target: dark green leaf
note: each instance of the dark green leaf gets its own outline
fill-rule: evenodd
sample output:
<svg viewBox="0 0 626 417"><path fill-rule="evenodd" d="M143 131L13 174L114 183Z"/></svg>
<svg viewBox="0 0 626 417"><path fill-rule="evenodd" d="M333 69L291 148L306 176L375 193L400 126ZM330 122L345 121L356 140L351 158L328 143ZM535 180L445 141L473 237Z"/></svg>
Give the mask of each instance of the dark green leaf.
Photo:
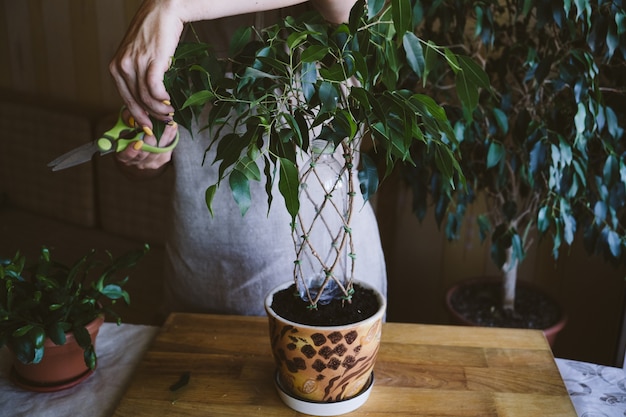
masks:
<svg viewBox="0 0 626 417"><path fill-rule="evenodd" d="M540 233L545 233L549 228L551 220L549 215L549 211L547 206L543 206L539 208L537 216L537 226Z"/></svg>
<svg viewBox="0 0 626 417"><path fill-rule="evenodd" d="M80 346L84 349L85 349L89 348L92 344L91 336L90 335L86 328L81 326L80 326L73 328L73 333L78 344Z"/></svg>
<svg viewBox="0 0 626 417"><path fill-rule="evenodd" d="M418 37L414 33L410 32L406 32L403 37L403 46L405 51L408 64L416 75L421 78L424 74L425 68L425 64L424 53Z"/></svg>
<svg viewBox="0 0 626 417"><path fill-rule="evenodd" d="M379 14L382 10L385 4L386 0L369 0L367 1L368 11L368 19L372 19Z"/></svg>
<svg viewBox="0 0 626 417"><path fill-rule="evenodd" d="M298 171L296 165L291 160L284 158L280 158L280 169L279 190L285 201L286 207L288 212L292 218L292 224L295 224L295 219L299 210L299 199L298 197L299 181Z"/></svg>
<svg viewBox="0 0 626 417"><path fill-rule="evenodd" d="M412 15L412 10L410 0L391 0L392 16L394 24L395 31L400 34L403 34L407 32L411 33Z"/></svg>
<svg viewBox="0 0 626 417"><path fill-rule="evenodd" d="M320 45L311 45L305 49L302 53L301 58L302 62L314 62L322 60L326 56L330 49L328 46Z"/></svg>
<svg viewBox="0 0 626 417"><path fill-rule="evenodd" d="M205 199L206 205L212 217L214 216L213 206L212 205L215 194L217 190L217 184L216 186L215 184L208 187L205 192Z"/></svg>
<svg viewBox="0 0 626 417"><path fill-rule="evenodd" d="M367 201L377 192L379 181L377 168L374 162L370 156L362 152L360 161L361 159L362 168L358 171L358 176L360 184L360 189L365 201Z"/></svg>
<svg viewBox="0 0 626 417"><path fill-rule="evenodd" d="M613 230L606 230L607 239L607 243L609 247L611 254L616 258L620 258L622 251L622 245L620 236Z"/></svg>
<svg viewBox="0 0 626 417"><path fill-rule="evenodd" d="M489 236L491 232L491 224L487 216L483 214L481 214L477 216L477 223L479 227L479 235L481 243L485 241Z"/></svg>
<svg viewBox="0 0 626 417"><path fill-rule="evenodd" d="M126 292L126 291L122 289L119 285L115 284L109 284L105 286L104 286L102 290L101 291L102 294L108 298L113 300L122 298Z"/></svg>
<svg viewBox="0 0 626 417"><path fill-rule="evenodd" d="M64 325L68 323L55 322L51 324L46 333L53 343L57 345L61 345L65 344L66 340L65 327Z"/></svg>
<svg viewBox="0 0 626 417"><path fill-rule="evenodd" d="M336 109L339 101L339 95L334 85L328 82L322 82L319 91L320 100L322 104L321 112L330 112Z"/></svg>
<svg viewBox="0 0 626 417"><path fill-rule="evenodd" d="M500 143L494 141L490 143L488 152L487 161L487 168L491 168L497 165L501 161L505 154L505 150L504 146Z"/></svg>
<svg viewBox="0 0 626 417"><path fill-rule="evenodd" d="M507 115L500 109L498 108L493 108L492 110L499 128L503 135L507 135L509 130L508 119Z"/></svg>
<svg viewBox="0 0 626 417"><path fill-rule="evenodd" d="M231 189L232 195L240 210L241 215L244 216L251 205L251 198L249 185L249 181L245 174L236 169L229 174L229 184Z"/></svg>
<svg viewBox="0 0 626 417"><path fill-rule="evenodd" d="M229 56L237 56L244 47L251 39L252 31L252 27L239 27L232 36L229 48Z"/></svg>
<svg viewBox="0 0 626 417"><path fill-rule="evenodd" d="M211 91L206 90L204 91L200 91L193 94L183 103L182 109L195 106L202 106L211 101L215 96Z"/></svg>
<svg viewBox="0 0 626 417"><path fill-rule="evenodd" d="M84 359L85 363L89 369L95 369L97 360L96 357L95 350L93 346L90 346L84 350Z"/></svg>

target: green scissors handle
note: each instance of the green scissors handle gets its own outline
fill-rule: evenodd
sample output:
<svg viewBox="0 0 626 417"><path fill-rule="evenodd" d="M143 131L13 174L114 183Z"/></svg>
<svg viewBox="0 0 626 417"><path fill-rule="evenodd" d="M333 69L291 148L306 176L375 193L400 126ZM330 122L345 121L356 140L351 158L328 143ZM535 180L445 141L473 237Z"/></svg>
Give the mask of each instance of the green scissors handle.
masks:
<svg viewBox="0 0 626 417"><path fill-rule="evenodd" d="M124 150L130 145L142 139L143 129L137 128L130 128L123 119L122 114L124 107L121 108L118 119L115 125L104 133L96 142L97 146L101 153L116 152L120 152ZM140 150L152 153L163 153L171 151L176 147L179 140L179 132L177 132L174 141L164 148L143 143Z"/></svg>

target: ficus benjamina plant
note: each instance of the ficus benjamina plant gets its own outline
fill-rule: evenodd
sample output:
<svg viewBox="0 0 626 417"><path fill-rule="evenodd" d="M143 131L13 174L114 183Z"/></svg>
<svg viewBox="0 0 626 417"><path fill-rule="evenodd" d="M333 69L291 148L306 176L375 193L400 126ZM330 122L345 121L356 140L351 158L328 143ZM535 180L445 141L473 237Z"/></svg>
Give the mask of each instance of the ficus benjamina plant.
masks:
<svg viewBox="0 0 626 417"><path fill-rule="evenodd" d="M579 236L589 253L601 255L614 264L623 266L626 262L626 144L624 136L626 117L626 12L623 0L522 0L445 0L419 2L419 35L479 62L488 75L492 88L489 94L481 94L472 113L468 114L450 93L456 87L455 74L443 66L431 69L436 82L418 90L444 103L457 138L451 147L460 154L460 167L466 179L452 191L447 176L418 142L413 143L414 166L404 166L405 177L414 191L414 212L422 220L433 203L436 220L449 239L457 239L470 205L483 198L485 210L475 209L480 239L490 242L491 259L502 272L504 287L503 308L514 310L517 270L534 240L551 240L554 259Z"/></svg>
<svg viewBox="0 0 626 417"><path fill-rule="evenodd" d="M431 69L443 65L452 72L458 86L456 90L458 101L469 115L476 106L479 90L489 90L489 81L479 63L415 35L416 25L420 20L418 3L414 0L360 0L353 6L348 23L330 25L315 11L296 17L288 17L267 28L242 27L233 37L228 58L220 59L212 53L210 46L199 42L180 43L164 81L176 111L174 121L189 129L195 117L201 127L210 129L219 140L209 145L217 148L214 163L219 165L219 178L205 193L207 206L211 213L216 189L226 181L243 216L251 205L250 183L265 180L268 202L272 204L272 187L276 183L294 224L300 207L298 156L308 151L314 139L332 141L335 148L341 148L347 165L360 160L359 171L360 190L366 201L376 191L380 182L378 172L372 160L359 152L361 141L366 137L385 162L384 175L389 174L396 163L414 165L413 144L420 143L450 187L465 182L456 151L458 145L454 130L443 107L429 95L412 91L408 87L417 83L427 85ZM344 284L344 297L349 297L350 283Z"/></svg>
<svg viewBox="0 0 626 417"><path fill-rule="evenodd" d="M44 341L48 338L58 345L66 344L66 333L72 332L78 344L83 348L85 363L90 369L95 369L97 357L89 334L85 327L99 316L110 316L120 323L121 319L112 307L119 299L130 304L130 296L124 288L129 276L118 278L117 273L124 270L133 268L149 249L147 244L143 248L129 252L115 259L109 251L101 255L93 249L69 266L54 260L49 249L43 246L37 261L28 261L25 256L18 253L11 259L0 260L0 347L7 345L17 359L26 364L39 363L45 355Z"/></svg>

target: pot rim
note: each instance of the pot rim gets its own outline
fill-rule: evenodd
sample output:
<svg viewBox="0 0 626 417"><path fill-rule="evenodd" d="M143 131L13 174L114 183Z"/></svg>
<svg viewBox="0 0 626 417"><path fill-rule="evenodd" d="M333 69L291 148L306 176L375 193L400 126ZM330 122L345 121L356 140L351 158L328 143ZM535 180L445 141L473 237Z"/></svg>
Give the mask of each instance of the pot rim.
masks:
<svg viewBox="0 0 626 417"><path fill-rule="evenodd" d="M502 283L502 277L491 275L484 275L465 278L451 285L447 290L445 296L446 305L449 311L462 321L469 325L478 326L477 323L468 319L462 315L455 309L453 307L451 300L455 292L460 288L473 285L472 284L483 282L492 283ZM561 303L551 294L543 289L535 283L522 280L518 280L516 284L539 292L554 302L558 307L560 311L560 315L559 320L542 331L551 333L560 331L567 323L569 318L566 311Z"/></svg>
<svg viewBox="0 0 626 417"><path fill-rule="evenodd" d="M273 288L266 297L264 304L267 314L273 318L301 328L315 329L321 327L325 329L333 329L338 330L353 327L355 323L364 323L373 322L384 316L386 309L386 299L379 290L370 284L354 279L353 284L361 286L367 289L373 290L376 295L379 305L378 310L371 316L365 319L352 323L341 325L335 325L325 326L304 324L290 320L281 316L274 311L271 307L273 300L274 294L293 285L294 281L290 280L282 283Z"/></svg>

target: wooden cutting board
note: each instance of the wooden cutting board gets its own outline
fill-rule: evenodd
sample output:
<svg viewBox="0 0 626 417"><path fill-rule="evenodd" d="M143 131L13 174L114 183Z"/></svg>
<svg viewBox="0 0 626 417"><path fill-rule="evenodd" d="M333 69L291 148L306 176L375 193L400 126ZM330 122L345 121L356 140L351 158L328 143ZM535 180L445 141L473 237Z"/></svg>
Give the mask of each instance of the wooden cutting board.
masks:
<svg viewBox="0 0 626 417"><path fill-rule="evenodd" d="M488 416L527 417L577 416L542 331L528 330L385 323L382 342L375 368L375 383L369 401L349 416ZM131 417L148 416L294 416L299 414L285 406L279 398L274 385L274 364L269 345L267 318L252 317L182 314L178 313L170 316L135 371L130 384L114 415ZM189 381L183 387L172 390L172 386L187 376Z"/></svg>

